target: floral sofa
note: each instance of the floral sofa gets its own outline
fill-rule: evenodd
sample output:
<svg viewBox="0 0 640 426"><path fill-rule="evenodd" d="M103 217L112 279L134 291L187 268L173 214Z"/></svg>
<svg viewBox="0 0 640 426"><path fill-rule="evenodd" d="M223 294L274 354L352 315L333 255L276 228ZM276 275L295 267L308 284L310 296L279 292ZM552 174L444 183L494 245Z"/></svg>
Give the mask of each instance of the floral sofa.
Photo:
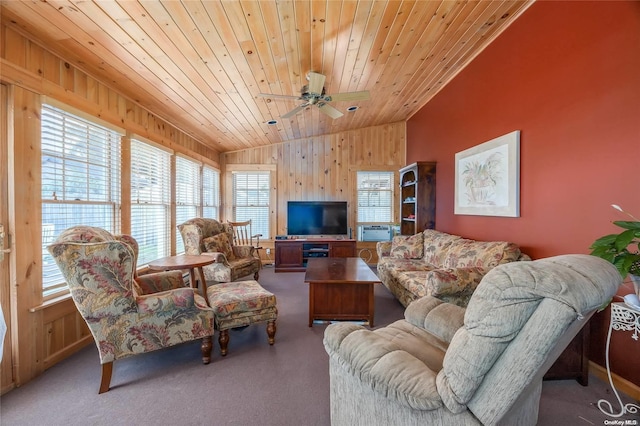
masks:
<svg viewBox="0 0 640 426"><path fill-rule="evenodd" d="M485 274L497 265L520 260L532 260L525 254L521 253L520 248L514 243L501 241L489 242L472 240L434 230L429 229L415 235L407 236L395 236L392 241L378 242L376 247L378 258L377 270L382 283L392 292L405 307L415 300L425 296L432 296L447 302L466 307L473 292Z"/></svg>

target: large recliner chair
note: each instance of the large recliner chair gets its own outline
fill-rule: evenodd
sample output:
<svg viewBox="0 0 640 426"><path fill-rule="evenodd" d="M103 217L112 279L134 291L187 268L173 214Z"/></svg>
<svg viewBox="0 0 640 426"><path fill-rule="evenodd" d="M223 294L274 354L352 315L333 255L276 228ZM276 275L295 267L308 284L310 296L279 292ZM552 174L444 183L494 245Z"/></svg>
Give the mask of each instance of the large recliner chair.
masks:
<svg viewBox="0 0 640 426"><path fill-rule="evenodd" d="M330 357L330 392L332 425L406 425L410 424L449 425L536 425L542 384L542 377L593 313L610 301L621 283L621 276L610 263L593 256L576 254L559 256L528 262L513 262L498 266L487 273L472 296L466 309L429 296L413 301L405 311L405 319L373 331L353 323L339 323L328 326L324 336L324 346Z"/></svg>
<svg viewBox="0 0 640 426"><path fill-rule="evenodd" d="M203 267L206 283L231 282L243 277L253 274L254 280L258 280L261 263L254 246L234 245L233 227L228 223L222 223L214 219L204 218L194 218L178 225L185 247L185 254L190 255L210 255L215 257L215 263Z"/></svg>

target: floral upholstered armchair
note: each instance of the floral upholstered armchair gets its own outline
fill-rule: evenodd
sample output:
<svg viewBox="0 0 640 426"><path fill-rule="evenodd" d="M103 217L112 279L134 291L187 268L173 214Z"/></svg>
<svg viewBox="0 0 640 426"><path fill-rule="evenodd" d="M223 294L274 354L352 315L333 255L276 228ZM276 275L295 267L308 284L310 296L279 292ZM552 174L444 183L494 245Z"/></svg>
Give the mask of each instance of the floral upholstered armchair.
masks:
<svg viewBox="0 0 640 426"><path fill-rule="evenodd" d="M233 245L233 230L230 224L218 222L217 220L205 218L193 218L177 226L182 236L185 247L185 254L190 255L210 255L215 257L215 263L203 267L206 282L230 282L246 276L253 274L255 280L258 280L261 263L255 252L255 247L249 246Z"/></svg>
<svg viewBox="0 0 640 426"><path fill-rule="evenodd" d="M213 324L214 312L207 305L203 297L185 285L180 271L160 272L136 277L137 242L129 235L114 235L99 227L75 226L63 231L48 249L66 279L73 299L80 313L86 322L96 342L102 366L102 375L99 394L109 390L113 366L113 361L134 355L155 350L202 338L201 350L204 365L209 363L212 347Z"/></svg>

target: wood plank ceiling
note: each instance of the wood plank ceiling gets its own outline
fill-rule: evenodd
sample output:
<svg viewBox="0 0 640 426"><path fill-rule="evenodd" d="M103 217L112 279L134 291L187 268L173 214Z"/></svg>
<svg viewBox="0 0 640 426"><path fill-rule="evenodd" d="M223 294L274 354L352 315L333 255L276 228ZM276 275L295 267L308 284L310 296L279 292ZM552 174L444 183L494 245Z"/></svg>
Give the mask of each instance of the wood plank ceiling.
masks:
<svg viewBox="0 0 640 426"><path fill-rule="evenodd" d="M214 150L225 152L405 120L409 118L529 6L533 1L366 1L362 0L246 1L109 0L100 2L67 0L28 1L1 0L0 16L5 24L24 33L67 61L77 66ZM369 90L370 100L331 102L344 116L333 120L312 106L285 120L280 117L303 102L259 97L259 93L299 96L309 70L326 75L325 89L328 94ZM360 107L355 113L346 111L352 105ZM267 125L269 120L278 120L276 125Z"/></svg>

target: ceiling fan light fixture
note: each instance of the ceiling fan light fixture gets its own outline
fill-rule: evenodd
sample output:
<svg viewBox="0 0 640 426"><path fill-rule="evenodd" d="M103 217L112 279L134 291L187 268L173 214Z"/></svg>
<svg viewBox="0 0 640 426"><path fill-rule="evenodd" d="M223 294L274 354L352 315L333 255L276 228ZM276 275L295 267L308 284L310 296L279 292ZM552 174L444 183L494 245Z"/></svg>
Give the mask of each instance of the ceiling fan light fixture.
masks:
<svg viewBox="0 0 640 426"><path fill-rule="evenodd" d="M367 90L355 92L346 92L330 94L326 93L324 85L326 79L325 75L315 72L309 72L306 77L309 83L303 86L301 92L300 96L294 96L263 93L257 93L259 97L278 99L286 99L304 102L280 117L283 119L287 119L304 110L306 110L313 106L317 107L322 113L333 119L343 116L343 113L330 104L330 102L357 101L362 101L370 99L370 94ZM360 107L356 106L351 106L346 109L350 112L356 111Z"/></svg>

